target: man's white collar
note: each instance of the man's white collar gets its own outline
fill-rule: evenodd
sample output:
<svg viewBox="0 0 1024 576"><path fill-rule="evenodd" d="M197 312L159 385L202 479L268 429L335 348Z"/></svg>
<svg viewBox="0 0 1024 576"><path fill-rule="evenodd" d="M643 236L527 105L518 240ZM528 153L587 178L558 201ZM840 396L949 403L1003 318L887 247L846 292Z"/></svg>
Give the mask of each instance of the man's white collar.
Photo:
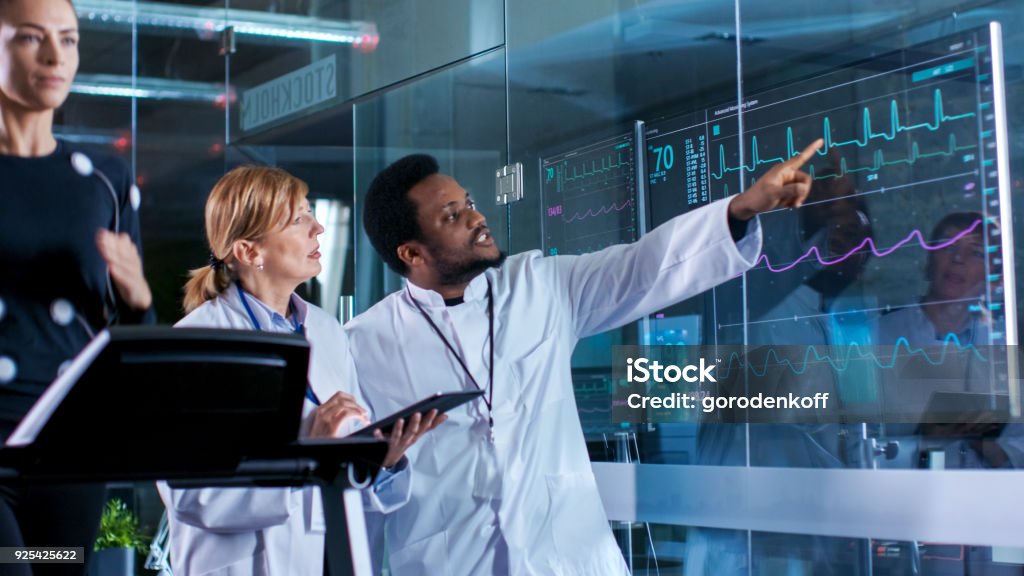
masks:
<svg viewBox="0 0 1024 576"><path fill-rule="evenodd" d="M433 290L423 288L406 279L406 284L412 297L423 306L442 308L446 306L444 299L441 294ZM486 273L481 273L472 280L467 286L463 296L464 302L471 302L486 299L487 289Z"/></svg>

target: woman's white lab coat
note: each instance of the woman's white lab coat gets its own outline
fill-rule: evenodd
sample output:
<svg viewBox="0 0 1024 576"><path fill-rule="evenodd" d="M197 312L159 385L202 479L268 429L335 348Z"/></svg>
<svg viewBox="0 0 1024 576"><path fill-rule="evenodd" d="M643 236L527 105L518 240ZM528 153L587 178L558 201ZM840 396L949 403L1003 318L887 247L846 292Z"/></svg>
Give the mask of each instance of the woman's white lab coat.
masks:
<svg viewBox="0 0 1024 576"><path fill-rule="evenodd" d="M168 511L172 568L176 576L323 576L324 519L319 488L223 488L172 490L164 483L158 483L158 489ZM361 405L366 406L357 389L346 337L337 321L321 309L292 295L310 345L309 383L317 397L325 401L338 391L353 394ZM254 328L235 287L231 286L223 294L199 307L178 323L178 327L215 327L241 329ZM390 512L408 501L412 484L410 471L405 469L364 492L368 510ZM269 310L249 295L250 305L262 327L274 325ZM309 429L314 404L307 399L303 408L303 432ZM380 551L370 551L375 558Z"/></svg>

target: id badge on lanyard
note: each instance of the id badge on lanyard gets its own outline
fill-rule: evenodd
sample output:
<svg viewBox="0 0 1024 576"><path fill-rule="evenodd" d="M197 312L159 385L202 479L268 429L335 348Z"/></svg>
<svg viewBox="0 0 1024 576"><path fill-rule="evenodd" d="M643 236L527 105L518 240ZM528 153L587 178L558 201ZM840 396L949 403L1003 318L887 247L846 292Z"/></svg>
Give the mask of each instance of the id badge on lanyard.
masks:
<svg viewBox="0 0 1024 576"><path fill-rule="evenodd" d="M473 497L483 499L494 499L500 497L502 485L502 477L498 463L496 446L493 440L493 430L489 427L487 434L473 434L476 454L476 462L473 485Z"/></svg>

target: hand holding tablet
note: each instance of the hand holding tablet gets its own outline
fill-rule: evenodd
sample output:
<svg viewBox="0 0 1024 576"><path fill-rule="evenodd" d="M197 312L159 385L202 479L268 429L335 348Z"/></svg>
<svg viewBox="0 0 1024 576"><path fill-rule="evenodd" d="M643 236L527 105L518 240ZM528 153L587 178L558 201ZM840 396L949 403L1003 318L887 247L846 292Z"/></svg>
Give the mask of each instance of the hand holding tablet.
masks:
<svg viewBox="0 0 1024 576"><path fill-rule="evenodd" d="M413 414L420 413L425 415L432 410L436 409L439 413L443 413L472 400L479 398L484 393L479 390L454 392L437 393L413 404L386 417L376 421L350 435L356 437L362 436L373 437L376 430L380 430L385 435L389 434L398 420L403 419L407 421Z"/></svg>

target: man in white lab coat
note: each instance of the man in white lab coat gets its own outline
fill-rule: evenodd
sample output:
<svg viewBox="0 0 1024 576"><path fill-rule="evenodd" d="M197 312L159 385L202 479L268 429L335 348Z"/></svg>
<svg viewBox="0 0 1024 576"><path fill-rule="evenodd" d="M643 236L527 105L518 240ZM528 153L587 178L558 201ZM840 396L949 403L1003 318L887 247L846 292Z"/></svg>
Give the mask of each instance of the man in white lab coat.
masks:
<svg viewBox="0 0 1024 576"><path fill-rule="evenodd" d="M375 413L386 414L436 392L482 388L484 398L449 412L450 419L406 453L417 476L410 503L387 517L390 568L396 576L516 574L611 575L628 573L602 508L575 405L570 370L570 356L578 339L623 325L735 277L753 265L760 250L760 230L753 216L766 210L799 205L808 194L811 178L799 169L821 145L820 140L796 157L775 167L744 193L670 220L636 242L581 256L544 257L536 250L506 258L494 243L484 218L455 179L439 173L435 159L420 154L403 158L382 171L371 184L365 205L364 226L381 259L408 280L405 288L387 297L346 326L363 396Z"/></svg>

